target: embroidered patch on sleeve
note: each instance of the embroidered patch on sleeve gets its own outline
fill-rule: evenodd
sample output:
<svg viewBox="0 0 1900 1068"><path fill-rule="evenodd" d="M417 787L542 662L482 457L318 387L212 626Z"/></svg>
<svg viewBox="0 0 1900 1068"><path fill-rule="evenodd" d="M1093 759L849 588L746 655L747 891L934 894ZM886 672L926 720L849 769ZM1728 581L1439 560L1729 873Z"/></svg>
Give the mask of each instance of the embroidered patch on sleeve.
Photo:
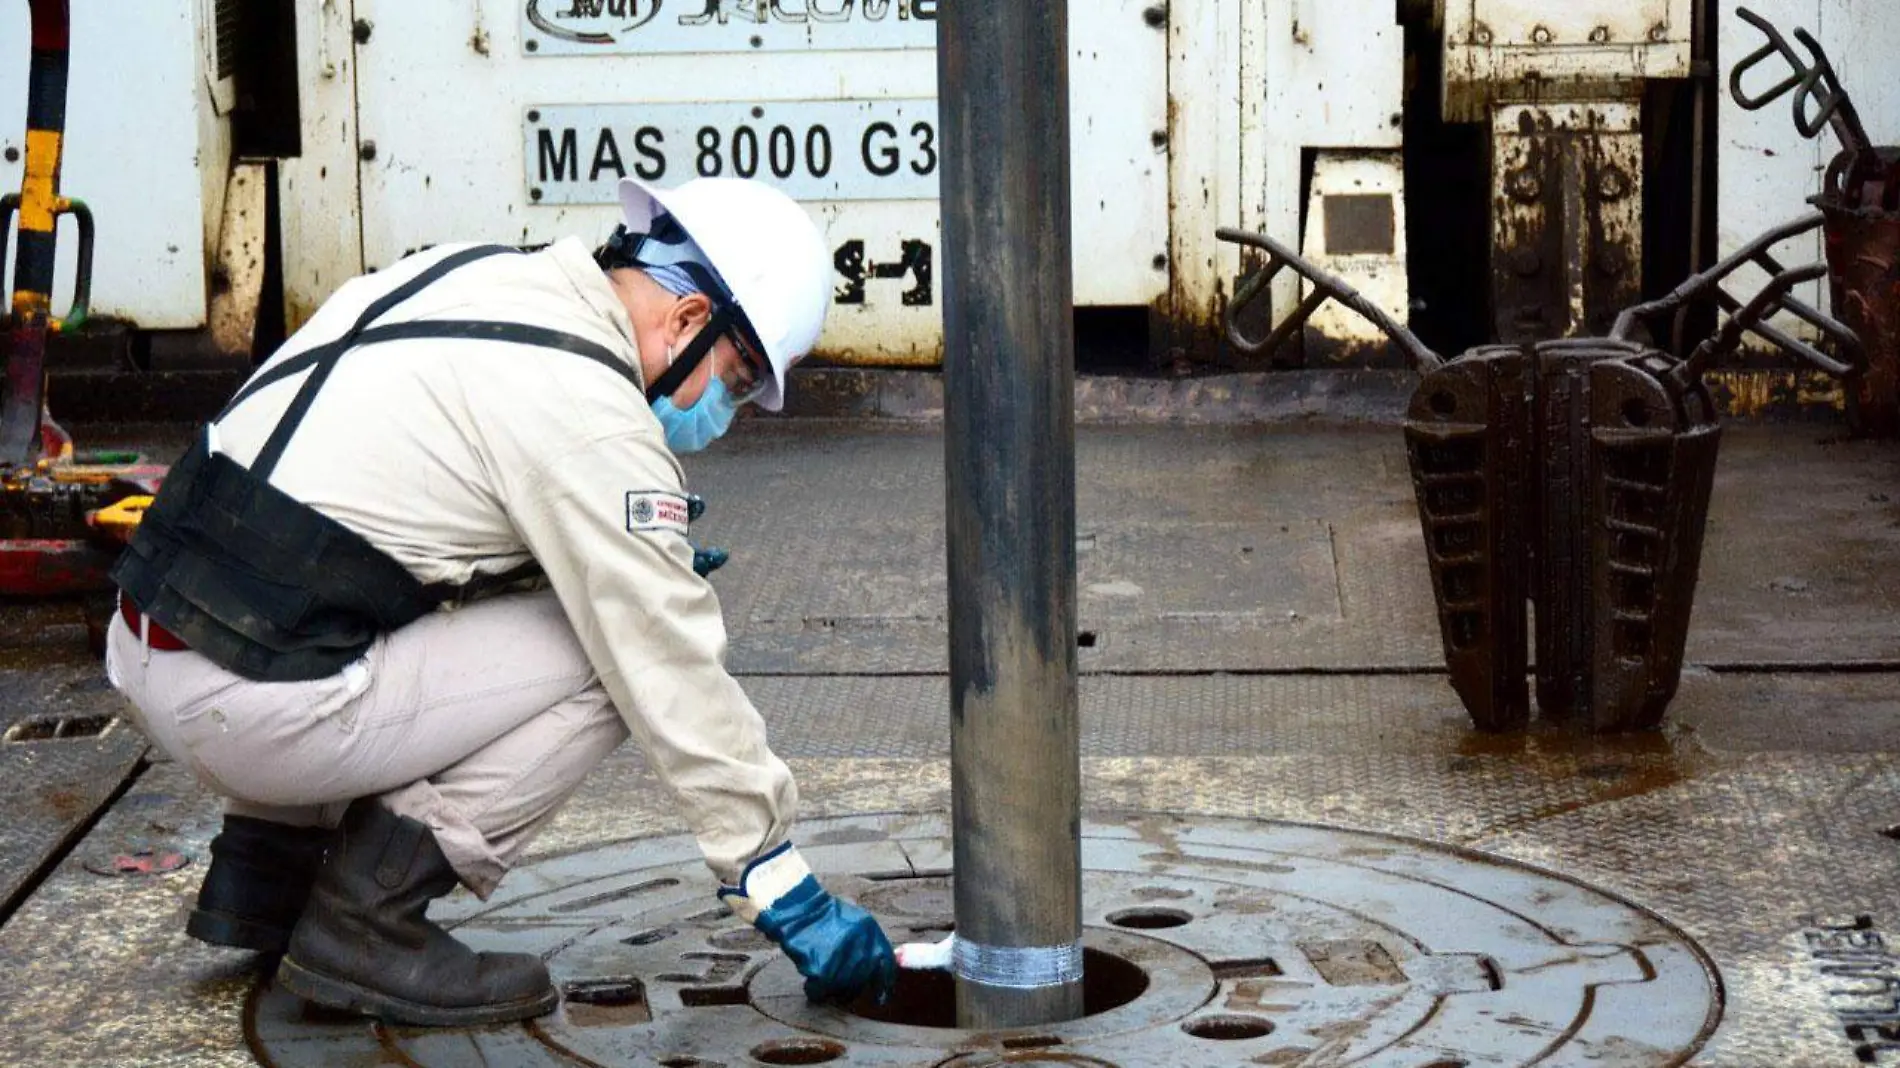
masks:
<svg viewBox="0 0 1900 1068"><path fill-rule="evenodd" d="M687 498L682 495L665 491L628 491L626 495L626 527L628 532L669 531L683 536L688 533L689 509Z"/></svg>

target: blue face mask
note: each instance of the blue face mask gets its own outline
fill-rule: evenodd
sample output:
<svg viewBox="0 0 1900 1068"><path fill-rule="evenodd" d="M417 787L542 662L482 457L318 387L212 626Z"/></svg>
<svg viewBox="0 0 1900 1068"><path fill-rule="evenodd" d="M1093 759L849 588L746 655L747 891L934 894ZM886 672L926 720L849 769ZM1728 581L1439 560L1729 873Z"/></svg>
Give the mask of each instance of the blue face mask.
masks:
<svg viewBox="0 0 1900 1068"><path fill-rule="evenodd" d="M676 455L700 451L727 431L736 413L736 404L722 380L714 375L697 403L682 411L673 405L670 397L662 397L651 403L651 410L661 423L666 444Z"/></svg>

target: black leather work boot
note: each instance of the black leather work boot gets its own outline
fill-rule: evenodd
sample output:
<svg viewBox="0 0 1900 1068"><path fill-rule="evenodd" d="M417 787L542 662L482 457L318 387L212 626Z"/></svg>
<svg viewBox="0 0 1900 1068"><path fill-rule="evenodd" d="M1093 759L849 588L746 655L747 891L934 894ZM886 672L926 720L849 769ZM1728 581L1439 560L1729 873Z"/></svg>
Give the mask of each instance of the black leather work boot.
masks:
<svg viewBox="0 0 1900 1068"><path fill-rule="evenodd" d="M475 952L425 917L428 902L449 893L459 881L427 825L394 814L370 797L353 802L345 818L340 838L327 855L276 978L290 992L319 1005L378 1017L388 1022L429 1026L465 1026L527 1019L550 1012L559 1001L545 965L533 954Z"/></svg>
<svg viewBox="0 0 1900 1068"><path fill-rule="evenodd" d="M326 848L336 832L320 827L298 827L246 816L226 815L220 832L210 843L211 860L186 927L190 936L209 943L272 953L282 953L304 908Z"/></svg>

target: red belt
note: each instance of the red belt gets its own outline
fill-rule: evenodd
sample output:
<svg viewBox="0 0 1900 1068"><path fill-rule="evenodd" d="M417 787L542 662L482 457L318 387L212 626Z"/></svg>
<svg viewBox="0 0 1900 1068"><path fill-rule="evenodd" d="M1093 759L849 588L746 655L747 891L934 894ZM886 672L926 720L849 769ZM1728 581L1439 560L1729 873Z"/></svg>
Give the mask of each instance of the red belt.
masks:
<svg viewBox="0 0 1900 1068"><path fill-rule="evenodd" d="M135 635L140 634L142 622L147 629L146 634L150 648L165 651L185 651L190 647L171 632L155 622L145 619L128 598L120 596L120 613Z"/></svg>

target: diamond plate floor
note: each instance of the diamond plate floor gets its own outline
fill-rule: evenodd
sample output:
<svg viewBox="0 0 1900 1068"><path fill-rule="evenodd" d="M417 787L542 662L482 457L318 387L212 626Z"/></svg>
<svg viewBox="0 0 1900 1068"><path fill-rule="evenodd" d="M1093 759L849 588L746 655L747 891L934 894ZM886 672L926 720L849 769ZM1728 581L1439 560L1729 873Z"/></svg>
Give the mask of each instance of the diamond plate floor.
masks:
<svg viewBox="0 0 1900 1068"><path fill-rule="evenodd" d="M1080 626L1092 639L1080 652L1083 671L1264 671L1438 668L1442 662L1403 442L1390 427L1307 428L1297 426L1085 427L1077 439ZM735 551L717 582L731 623L733 667L752 673L945 671L942 442L933 432L889 427L765 422L688 461L690 486L710 502L694 536ZM1724 433L1688 658L1703 664L1900 663L1900 584L1890 580L1900 553L1900 457L1889 444L1822 441L1818 428L1737 426Z"/></svg>
<svg viewBox="0 0 1900 1068"><path fill-rule="evenodd" d="M0 920L16 907L30 880L74 840L74 836L132 773L147 747L141 735L116 720L120 704L85 644L83 619L77 606L0 607L0 743Z"/></svg>
<svg viewBox="0 0 1900 1068"><path fill-rule="evenodd" d="M1729 1002L1720 1027L1693 1065L1734 1068L1895 1063L1879 1028L1900 1028L1900 952L1887 949L1900 932L1900 842L1884 833L1900 819L1900 504L1900 448L1823 442L1814 428L1732 427L1725 443L1686 676L1665 730L1640 737L1589 739L1546 723L1523 735L1473 734L1442 676L1400 442L1389 428L1087 428L1080 439L1082 666L1084 785L1090 810L1293 820L1419 837L1528 861L1630 898L1684 929L1720 966ZM735 551L717 580L733 635L733 661L800 779L804 816L949 809L943 660L940 442L929 430L800 423L753 425L688 468L713 508L695 537ZM0 928L0 1062L25 1065L237 1065L250 1063L239 1006L253 982L250 958L191 943L181 929L218 809L180 767L153 764ZM629 748L604 763L536 847L541 858L682 829L671 803ZM67 630L0 608L0 633L16 636L0 684L17 708L92 708L104 700ZM142 848L180 851L195 863L170 874L102 876L100 860ZM103 798L137 754L136 738L121 732L127 762L83 773Z"/></svg>

